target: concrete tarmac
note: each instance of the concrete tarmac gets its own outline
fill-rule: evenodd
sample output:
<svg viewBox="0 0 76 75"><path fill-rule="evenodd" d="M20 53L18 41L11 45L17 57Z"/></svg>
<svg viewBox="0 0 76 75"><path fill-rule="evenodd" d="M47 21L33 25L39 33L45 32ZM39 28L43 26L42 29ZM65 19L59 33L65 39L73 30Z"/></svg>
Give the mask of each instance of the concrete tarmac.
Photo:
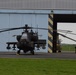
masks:
<svg viewBox="0 0 76 75"><path fill-rule="evenodd" d="M36 52L35 55L32 55L29 53L26 54L22 53L19 55L16 54L16 52L0 52L0 58L49 58L62 59L76 59L76 53L74 52L69 52L55 53L50 53L52 54L48 53L40 53Z"/></svg>

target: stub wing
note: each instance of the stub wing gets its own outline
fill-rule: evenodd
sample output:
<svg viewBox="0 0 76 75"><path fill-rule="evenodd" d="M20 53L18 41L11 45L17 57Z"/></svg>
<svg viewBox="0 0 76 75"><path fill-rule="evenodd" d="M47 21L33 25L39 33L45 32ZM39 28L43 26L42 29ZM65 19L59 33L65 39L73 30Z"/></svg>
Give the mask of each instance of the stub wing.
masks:
<svg viewBox="0 0 76 75"><path fill-rule="evenodd" d="M46 47L45 48L46 44L46 40L42 39L37 40L39 41L34 42L35 46L38 48L42 47L42 49L45 49Z"/></svg>
<svg viewBox="0 0 76 75"><path fill-rule="evenodd" d="M7 49L11 49L10 45L14 46L12 47L14 51L15 50L17 43L18 42L8 42L6 43L7 45Z"/></svg>

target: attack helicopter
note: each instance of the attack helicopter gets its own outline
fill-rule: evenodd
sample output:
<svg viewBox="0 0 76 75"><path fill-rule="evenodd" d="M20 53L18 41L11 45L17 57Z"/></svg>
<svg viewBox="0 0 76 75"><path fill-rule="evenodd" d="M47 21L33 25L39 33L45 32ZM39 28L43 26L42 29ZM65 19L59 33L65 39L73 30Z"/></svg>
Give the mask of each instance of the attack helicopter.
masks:
<svg viewBox="0 0 76 75"><path fill-rule="evenodd" d="M21 35L13 35L16 36L17 42L9 42L5 43L7 44L7 47L6 47L8 50L11 49L10 45L14 46L12 47L14 51L16 47L17 48L18 48L17 54L21 54L20 53L22 49L24 53L28 52L29 50L31 54L34 55L34 51L36 47L38 51L40 48L45 49L46 47L45 48L46 44L46 40L44 39L39 39L38 35L39 37L38 32L35 32L31 29L35 29L48 30L45 28L40 28L30 27L26 24L24 27L10 28L5 28L0 30L0 33L8 31L16 30L21 29L23 29L23 31ZM30 31L29 32L29 30L30 30Z"/></svg>
<svg viewBox="0 0 76 75"><path fill-rule="evenodd" d="M6 47L8 50L11 49L10 45L14 46L12 47L14 51L16 48L18 48L17 53L19 55L21 51L21 50L25 53L27 53L29 50L31 54L34 55L34 51L36 49L39 50L40 48L45 49L46 48L46 39L39 39L38 31L37 32L34 32L32 29L41 29L41 30L48 30L47 28L38 28L38 27L36 28L36 27L30 27L26 24L25 26L22 27L16 27L16 28L3 28L3 29L0 29L0 33L2 33L2 32L6 32L6 31L13 31L13 30L23 29L24 30L21 35L13 35L13 36L16 36L17 42L6 42L7 45L7 47ZM54 32L57 32L57 41L60 39L58 38L60 34L62 36L76 42L76 40L72 39L72 38L66 36L67 36L60 33L59 32L68 33L68 34L73 34L73 35L76 35L75 33L72 33L72 31L69 31L69 30L60 30L58 29L58 30L50 30ZM61 52L61 45L59 43L57 43L57 49L58 49L58 52ZM58 31L60 31L58 32ZM30 30L30 31L29 30Z"/></svg>
<svg viewBox="0 0 76 75"><path fill-rule="evenodd" d="M57 51L60 53L62 48L61 47L61 40L59 39L59 35L63 37L73 41L76 42L76 40L67 36L63 34L62 33L69 34L74 35L76 35L75 33L72 33L72 31L67 30L69 31L64 30L60 31L63 32L61 33L58 32L57 33L57 45L56 43L57 47Z"/></svg>

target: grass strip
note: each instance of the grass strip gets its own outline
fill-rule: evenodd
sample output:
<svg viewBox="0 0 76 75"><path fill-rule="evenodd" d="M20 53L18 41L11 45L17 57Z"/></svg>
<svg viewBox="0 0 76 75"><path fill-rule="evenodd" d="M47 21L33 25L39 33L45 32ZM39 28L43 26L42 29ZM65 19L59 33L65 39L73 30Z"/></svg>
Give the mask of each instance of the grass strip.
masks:
<svg viewBox="0 0 76 75"><path fill-rule="evenodd" d="M0 75L76 75L76 60L67 60L53 59L18 59L4 58L0 58Z"/></svg>

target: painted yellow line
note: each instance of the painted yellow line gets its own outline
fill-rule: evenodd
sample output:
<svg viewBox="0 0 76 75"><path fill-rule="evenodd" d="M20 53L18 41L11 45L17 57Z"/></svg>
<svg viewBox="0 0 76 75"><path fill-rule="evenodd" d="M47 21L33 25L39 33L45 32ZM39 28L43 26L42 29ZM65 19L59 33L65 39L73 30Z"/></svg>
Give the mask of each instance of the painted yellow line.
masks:
<svg viewBox="0 0 76 75"><path fill-rule="evenodd" d="M48 22L52 23L50 24L53 25L53 21L49 18L48 17Z"/></svg>
<svg viewBox="0 0 76 75"><path fill-rule="evenodd" d="M52 53L52 51L49 47L48 49L49 53Z"/></svg>
<svg viewBox="0 0 76 75"><path fill-rule="evenodd" d="M48 38L49 36L52 40L53 38L53 37L48 31Z"/></svg>
<svg viewBox="0 0 76 75"><path fill-rule="evenodd" d="M48 39L48 44L52 47L53 46L52 41L51 43Z"/></svg>
<svg viewBox="0 0 76 75"><path fill-rule="evenodd" d="M53 29L54 28L50 27L50 25L48 25L48 29L51 31L53 31Z"/></svg>
<svg viewBox="0 0 76 75"><path fill-rule="evenodd" d="M52 25L52 27L50 25L48 25L48 29L50 30L50 32L53 32L53 28L52 27L53 27L53 14L48 15L50 16L50 17L48 17L48 22ZM53 43L48 39L48 43L50 46L53 47ZM53 40L53 35L51 35L51 33L48 32L48 37L51 38ZM48 51L49 51L49 53L52 53L52 49L48 47ZM50 17L52 17L50 18ZM51 18L52 18L52 19Z"/></svg>
<svg viewBox="0 0 76 75"><path fill-rule="evenodd" d="M53 14L51 14L50 15L53 19Z"/></svg>

